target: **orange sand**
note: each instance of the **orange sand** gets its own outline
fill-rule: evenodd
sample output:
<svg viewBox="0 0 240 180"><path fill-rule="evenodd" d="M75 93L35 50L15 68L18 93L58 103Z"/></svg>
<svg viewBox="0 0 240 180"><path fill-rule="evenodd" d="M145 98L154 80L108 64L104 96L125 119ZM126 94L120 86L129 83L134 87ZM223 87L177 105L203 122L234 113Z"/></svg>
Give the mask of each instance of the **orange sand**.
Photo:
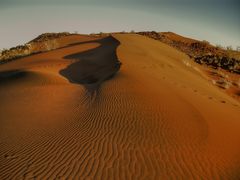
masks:
<svg viewBox="0 0 240 180"><path fill-rule="evenodd" d="M103 39L79 36L73 37L65 37L65 41L74 41L64 48L23 58L0 66L0 179L122 179L240 179L240 104L235 100L210 83L201 73L190 66L186 66L182 61L190 61L186 55L160 42L139 35L121 34L115 34L114 38L110 37ZM116 64L118 60L122 62L120 70Z"/></svg>

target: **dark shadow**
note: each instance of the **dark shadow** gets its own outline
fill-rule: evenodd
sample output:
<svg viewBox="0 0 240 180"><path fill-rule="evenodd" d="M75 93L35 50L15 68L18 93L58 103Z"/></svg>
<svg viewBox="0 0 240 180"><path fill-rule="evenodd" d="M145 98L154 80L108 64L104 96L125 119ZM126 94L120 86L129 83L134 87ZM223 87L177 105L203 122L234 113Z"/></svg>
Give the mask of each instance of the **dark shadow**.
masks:
<svg viewBox="0 0 240 180"><path fill-rule="evenodd" d="M71 44L71 46L82 44L93 43L99 43L100 45L99 47L83 52L72 54L64 57L64 59L77 60L77 61L73 63L66 68L60 71L60 74L67 78L70 82L84 85L87 91L91 94L96 92L102 82L111 78L119 71L121 64L116 55L116 50L120 43L116 39L111 36L98 40L82 42L78 43Z"/></svg>
<svg viewBox="0 0 240 180"><path fill-rule="evenodd" d="M0 72L0 83L5 82L12 80L16 80L25 76L26 76L27 73L25 71L15 70L12 70L8 71L4 71Z"/></svg>

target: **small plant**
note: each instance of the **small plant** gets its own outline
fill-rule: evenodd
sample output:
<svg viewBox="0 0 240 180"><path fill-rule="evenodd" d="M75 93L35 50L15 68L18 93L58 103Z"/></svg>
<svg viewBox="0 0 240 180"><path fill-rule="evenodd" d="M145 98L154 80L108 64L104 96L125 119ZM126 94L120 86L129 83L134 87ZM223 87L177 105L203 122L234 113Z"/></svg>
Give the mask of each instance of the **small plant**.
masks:
<svg viewBox="0 0 240 180"><path fill-rule="evenodd" d="M233 50L232 46L228 46L227 45L226 50L228 50L232 51Z"/></svg>
<svg viewBox="0 0 240 180"><path fill-rule="evenodd" d="M224 48L222 45L218 44L217 43L216 48L223 50Z"/></svg>
<svg viewBox="0 0 240 180"><path fill-rule="evenodd" d="M207 41L205 40L201 41L205 44L211 44Z"/></svg>

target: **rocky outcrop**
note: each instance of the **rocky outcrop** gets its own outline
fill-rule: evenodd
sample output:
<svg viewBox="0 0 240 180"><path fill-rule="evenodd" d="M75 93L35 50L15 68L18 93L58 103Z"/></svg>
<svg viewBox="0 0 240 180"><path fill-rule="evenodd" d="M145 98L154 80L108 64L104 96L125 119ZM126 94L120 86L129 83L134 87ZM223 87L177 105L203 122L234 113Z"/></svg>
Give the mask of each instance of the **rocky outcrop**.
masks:
<svg viewBox="0 0 240 180"><path fill-rule="evenodd" d="M221 68L227 70L227 71L236 73L240 74L240 60L233 58L229 57L227 52L223 49L221 49L212 45L206 41L200 41L184 37L171 32L163 32L159 33L152 31L150 32L140 32L136 34L138 34L146 36L153 39L158 40L175 48L185 53L196 62L200 64L205 64L210 66L213 68Z"/></svg>
<svg viewBox="0 0 240 180"><path fill-rule="evenodd" d="M3 50L0 54L0 64L3 63L10 61L29 55L42 52L47 51L58 48L58 46L57 39L63 37L71 35L71 34L67 32L62 32L64 33L45 33L41 35L29 42L24 45L17 46L6 50Z"/></svg>
<svg viewBox="0 0 240 180"><path fill-rule="evenodd" d="M63 32L61 33L45 33L40 35L36 38L32 40L29 42L27 43L31 43L42 42L47 41L55 39L66 36L68 36L71 34L68 32Z"/></svg>
<svg viewBox="0 0 240 180"><path fill-rule="evenodd" d="M235 73L240 74L240 61L236 59L227 57L227 56L209 55L205 55L203 56L199 56L193 57L194 61L200 64L205 64L210 66L215 69L220 68L224 69L230 72L234 72Z"/></svg>
<svg viewBox="0 0 240 180"><path fill-rule="evenodd" d="M1 53L0 58L0 63L2 63L16 59L31 54L31 45L29 44L25 45L22 45L11 48L7 50L3 50Z"/></svg>
<svg viewBox="0 0 240 180"><path fill-rule="evenodd" d="M163 40L163 36L160 34L154 31L150 31L152 32L140 32L136 33L138 34L149 37L156 40Z"/></svg>

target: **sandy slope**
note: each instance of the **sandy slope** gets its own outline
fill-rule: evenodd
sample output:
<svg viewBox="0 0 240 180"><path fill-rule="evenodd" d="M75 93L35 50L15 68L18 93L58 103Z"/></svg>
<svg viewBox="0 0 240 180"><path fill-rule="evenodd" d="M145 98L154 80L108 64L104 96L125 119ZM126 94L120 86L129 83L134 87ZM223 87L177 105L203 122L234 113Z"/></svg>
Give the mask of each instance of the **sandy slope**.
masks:
<svg viewBox="0 0 240 180"><path fill-rule="evenodd" d="M125 34L103 39L89 37L79 38L79 42L75 42L67 47L17 60L0 66L0 179L32 179L78 179L82 178L97 179L235 179L240 178L240 123L239 119L240 111L240 104L209 83L200 72L182 63L189 60L187 56L164 44L142 36ZM123 63L121 70L117 64L119 59Z"/></svg>

